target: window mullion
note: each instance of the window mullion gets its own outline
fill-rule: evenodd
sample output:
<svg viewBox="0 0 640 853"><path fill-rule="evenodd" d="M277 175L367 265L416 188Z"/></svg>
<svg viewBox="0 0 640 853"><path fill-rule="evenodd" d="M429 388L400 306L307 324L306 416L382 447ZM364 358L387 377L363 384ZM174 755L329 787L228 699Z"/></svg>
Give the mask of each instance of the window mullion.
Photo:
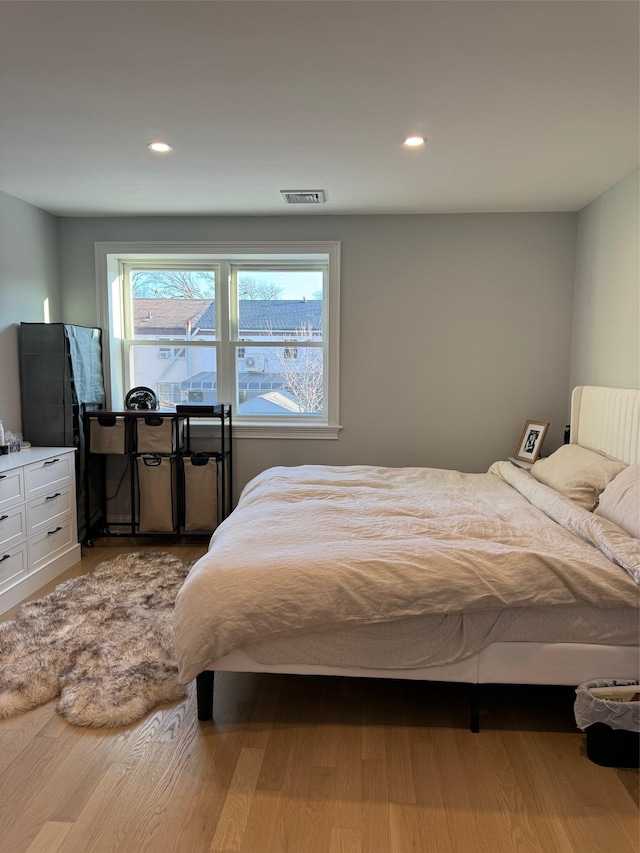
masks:
<svg viewBox="0 0 640 853"><path fill-rule="evenodd" d="M234 302L230 292L232 288L230 264L226 262L221 262L219 279L216 285L216 317L216 336L219 342L216 359L217 369L217 398L219 402L235 401L235 374L230 343L230 336L234 325L233 335L237 338L237 313L233 309ZM231 314L236 313L235 324Z"/></svg>
<svg viewBox="0 0 640 853"><path fill-rule="evenodd" d="M127 264L121 264L120 268L122 279L122 300L121 311L122 329L119 331L123 339L121 370L122 374L122 384L123 392L126 392L132 385L131 379L132 367L131 349L133 334L133 322L131 314L131 289L129 268Z"/></svg>

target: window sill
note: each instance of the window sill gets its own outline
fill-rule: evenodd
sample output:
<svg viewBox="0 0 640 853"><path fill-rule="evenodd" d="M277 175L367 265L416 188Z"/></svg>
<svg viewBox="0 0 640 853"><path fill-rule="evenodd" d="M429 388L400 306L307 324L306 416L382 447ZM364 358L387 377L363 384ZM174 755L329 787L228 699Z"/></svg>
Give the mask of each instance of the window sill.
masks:
<svg viewBox="0 0 640 853"><path fill-rule="evenodd" d="M256 424L239 424L234 420L233 427L234 438L272 439L300 439L333 440L337 439L342 426L329 426L311 425L307 426L299 424L293 425L286 425L280 424L276 425Z"/></svg>
<svg viewBox="0 0 640 853"><path fill-rule="evenodd" d="M233 420L233 438L252 439L297 439L334 440L338 438L342 425L331 426L314 424L277 424L239 423ZM219 421L202 418L196 422L192 421L190 427L192 436L197 440L209 436L209 432L212 425L219 425Z"/></svg>

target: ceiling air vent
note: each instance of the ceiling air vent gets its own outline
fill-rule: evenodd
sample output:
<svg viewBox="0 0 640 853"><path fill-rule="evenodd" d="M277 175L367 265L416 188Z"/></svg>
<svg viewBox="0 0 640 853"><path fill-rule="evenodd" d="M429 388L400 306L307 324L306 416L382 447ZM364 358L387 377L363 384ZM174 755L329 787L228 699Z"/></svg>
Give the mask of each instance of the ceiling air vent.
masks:
<svg viewBox="0 0 640 853"><path fill-rule="evenodd" d="M320 204L325 202L325 195L323 190L281 190L281 194L285 202L289 204Z"/></svg>

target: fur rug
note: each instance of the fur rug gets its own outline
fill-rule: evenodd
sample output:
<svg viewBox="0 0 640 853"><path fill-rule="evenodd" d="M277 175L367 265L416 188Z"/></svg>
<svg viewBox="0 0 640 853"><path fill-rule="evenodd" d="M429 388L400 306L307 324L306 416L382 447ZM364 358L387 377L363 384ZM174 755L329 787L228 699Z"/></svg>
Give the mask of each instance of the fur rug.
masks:
<svg viewBox="0 0 640 853"><path fill-rule="evenodd" d="M176 596L191 566L165 552L138 552L119 556L101 563L91 573L62 583L49 595L23 605L15 621L0 622L0 718L11 716L43 704L59 695L57 710L70 722L80 726L113 727L137 721L156 705L183 698L186 690L178 683L173 644L173 607Z"/></svg>

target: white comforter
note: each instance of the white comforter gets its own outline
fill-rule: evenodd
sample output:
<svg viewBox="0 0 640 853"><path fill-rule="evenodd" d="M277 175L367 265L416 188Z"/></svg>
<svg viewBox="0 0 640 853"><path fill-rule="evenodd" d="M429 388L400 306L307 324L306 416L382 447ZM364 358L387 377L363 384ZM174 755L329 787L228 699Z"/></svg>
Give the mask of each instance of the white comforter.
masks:
<svg viewBox="0 0 640 853"><path fill-rule="evenodd" d="M368 466L310 466L272 468L255 477L245 488L236 509L213 535L208 553L195 564L178 596L175 611L175 632L180 680L185 683L226 653L266 640L339 626L386 622L427 613L455 613L516 607L555 606L584 603L599 607L639 606L640 544L614 525L581 509L508 462L498 462L484 475L423 468L394 469Z"/></svg>

